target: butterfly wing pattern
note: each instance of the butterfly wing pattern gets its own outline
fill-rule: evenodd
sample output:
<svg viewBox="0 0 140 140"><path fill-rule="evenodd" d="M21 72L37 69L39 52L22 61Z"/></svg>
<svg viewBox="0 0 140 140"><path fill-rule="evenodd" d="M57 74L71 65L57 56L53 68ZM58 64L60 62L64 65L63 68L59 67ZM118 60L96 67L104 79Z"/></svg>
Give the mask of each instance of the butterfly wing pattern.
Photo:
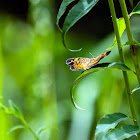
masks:
<svg viewBox="0 0 140 140"><path fill-rule="evenodd" d="M71 70L74 71L78 71L80 69L87 70L91 68L95 65L102 59L106 56L109 55L111 51L107 51L109 52L106 52L96 57L90 58L80 57L74 58L70 58L66 60L66 64L69 65Z"/></svg>

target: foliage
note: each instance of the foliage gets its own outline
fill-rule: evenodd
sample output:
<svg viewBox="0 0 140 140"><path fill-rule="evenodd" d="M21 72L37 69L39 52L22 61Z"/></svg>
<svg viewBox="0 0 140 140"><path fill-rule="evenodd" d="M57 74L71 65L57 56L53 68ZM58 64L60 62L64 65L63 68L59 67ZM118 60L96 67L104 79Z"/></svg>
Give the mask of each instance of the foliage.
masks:
<svg viewBox="0 0 140 140"><path fill-rule="evenodd" d="M61 5L57 19L57 25L66 16L65 28L60 29L61 33L55 28L56 9L55 4L59 4L59 2L53 1L39 0L41 1L29 0L29 13L27 13L27 19L23 20L11 15L9 11L5 13L1 12L0 15L0 94L0 123L1 127L0 136L0 140L30 140L34 139L47 140L55 140L64 139L75 140L82 139L86 140L90 139L94 139L96 125L100 123L100 118L106 114L113 115L114 112L123 112L126 120L123 125L123 121L118 122L116 127L105 131L107 132L106 138L110 137L114 134L119 134L123 135L125 130L131 133L126 133L129 137L138 132L138 128L131 123L127 116L131 116L128 107L128 103L126 95L123 95L126 88L120 71L123 69L123 73L127 71L130 84L130 93L134 98L135 108L138 115L138 121L140 120L139 101L140 97L139 90L139 85L136 78L137 74L134 68L132 58L131 60L129 49L130 41L126 40L126 35L124 31L125 26L124 22L125 18L123 17L115 20L119 24L124 24L123 29L119 28L120 35L124 32L121 38L123 42L121 46L126 62L118 62L118 51L116 47L113 47L109 56L102 60L102 63L86 71L81 74L81 71L75 72L70 71L65 62L69 57L90 56L89 52L95 55L101 54L106 49L111 46L115 35L111 33L101 38L95 37L89 34L84 33L80 31L80 33L74 30L65 38L66 35L73 25L82 18L85 22L84 24L90 21L89 18L86 18L88 12L99 15L98 16L99 21L103 17L104 11L98 13L94 7L103 9L105 8L99 5L104 1L93 0L82 0L78 1L72 0L64 0ZM140 31L139 24L139 3L128 16L131 21L132 32L135 38L133 38L134 45L139 46L139 35ZM75 109L70 101L69 92L73 84L73 93L74 102L86 109L84 111ZM61 38L63 36L64 45L68 44L68 48L72 47L77 49L82 48L82 50L75 53L66 50L63 46ZM71 22L66 15L67 11L72 20L74 17L74 22ZM94 17L90 19L98 26L99 26L95 18ZM115 68L107 66L117 64ZM70 16L75 11L77 14ZM76 76L78 77L74 83L73 82ZM137 53L139 53L139 47L137 47ZM132 115L132 121L136 121ZM80 15L76 17L79 11ZM92 30L96 29L95 25ZM103 23L101 27L105 27ZM67 10L72 7L68 12ZM112 14L109 18L113 17ZM9 103L6 102L10 99Z"/></svg>
<svg viewBox="0 0 140 140"><path fill-rule="evenodd" d="M118 126L118 122L119 124L120 122L128 119L129 117L124 114L120 113L113 113L115 114L110 114L106 115L100 119L97 125L96 130L95 136L97 140L107 140L111 139L118 140L122 140L130 137L134 135L139 132L140 132L139 128L138 126L130 125L126 125L124 124L120 126Z"/></svg>
<svg viewBox="0 0 140 140"><path fill-rule="evenodd" d="M82 73L75 81L72 88L71 95L72 101L75 107L78 109L85 110L81 108L75 103L73 94L76 86L84 77L92 73L103 70L113 68L119 69L123 71L124 80L126 85L129 103L131 110L132 115L134 120L134 125L138 125L138 123L136 119L136 116L132 99L131 95L130 90L127 73L124 71L133 71L125 65L124 62L122 47L120 39L125 29L127 30L128 42L125 43L125 45L130 45L131 52L133 57L133 61L136 71L136 75L140 85L140 70L137 56L136 55L136 51L135 44L139 45L139 43L133 39L131 31L130 24L128 17L127 9L126 8L125 1L121 0L120 1L121 8L123 15L120 19L116 19L116 15L113 0L109 1L108 0L109 5L115 32L116 35L113 44L109 49L112 49L118 42L118 48L121 62L123 62L123 63L115 63L115 62L111 64L105 63L107 64L99 64L99 67L93 67L85 72ZM110 119L114 117L117 118L117 115L121 118L122 117L120 116L124 114L114 114L112 115L108 115L102 118L99 122L97 126L96 134L95 135L97 140L106 139L104 140L113 139L123 139L128 138L135 134L136 133L139 133L139 129L138 126L127 125L124 125L120 127L116 128L115 127L118 123L117 119L115 120ZM57 25L61 31L62 33L62 41L65 47L67 48L65 42L65 35L70 28L81 18L90 11L93 6L95 6L98 1L94 0L89 1L83 0L79 1L78 3L74 5L68 13L63 24L63 26L62 31L60 28L58 24L61 16L63 15L66 10L66 8L69 3L67 5L67 1L63 0L63 1L60 7L59 12L57 16ZM129 17L130 17L135 14L139 14L140 8L140 2L139 2L130 14ZM132 90L132 93L139 89L139 87ZM140 138L140 135L138 134L138 138ZM73 64L77 66L79 65L77 64ZM123 116L121 120L119 121L123 120ZM114 126L109 126L110 124ZM110 129L114 129L112 130L110 132ZM116 122L117 123L113 123L111 122ZM103 125L102 127L102 123L103 121ZM68 49L71 51L73 50Z"/></svg>
<svg viewBox="0 0 140 140"><path fill-rule="evenodd" d="M1 103L0 102L0 107L3 111L4 110L5 113L12 115L16 117L21 120L21 121L23 125L17 125L12 127L7 133L8 134L16 130L24 128L30 131L33 135L36 140L39 140L39 135L44 131L47 129L50 129L46 127L42 127L37 130L37 132L36 134L25 120L22 113L18 107L10 100L9 99L9 103L10 107L9 108L4 105Z"/></svg>

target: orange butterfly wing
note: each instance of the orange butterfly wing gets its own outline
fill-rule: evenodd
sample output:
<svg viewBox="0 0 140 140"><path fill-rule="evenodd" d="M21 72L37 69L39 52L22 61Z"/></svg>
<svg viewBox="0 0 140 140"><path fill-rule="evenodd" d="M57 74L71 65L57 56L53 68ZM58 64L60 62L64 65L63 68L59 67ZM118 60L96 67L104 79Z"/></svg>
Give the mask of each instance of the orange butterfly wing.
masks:
<svg viewBox="0 0 140 140"><path fill-rule="evenodd" d="M70 58L66 60L66 64L69 65L71 70L74 71L78 71L80 69L85 69L85 67L86 67L88 63L90 63L91 58L78 57L76 58Z"/></svg>
<svg viewBox="0 0 140 140"><path fill-rule="evenodd" d="M109 52L106 52L100 55L95 58L96 57L90 58L79 57L75 58L70 58L66 60L66 64L69 65L71 70L74 71L79 71L77 70L82 69L86 70L91 68L95 65L103 58L108 55L111 51L107 51Z"/></svg>

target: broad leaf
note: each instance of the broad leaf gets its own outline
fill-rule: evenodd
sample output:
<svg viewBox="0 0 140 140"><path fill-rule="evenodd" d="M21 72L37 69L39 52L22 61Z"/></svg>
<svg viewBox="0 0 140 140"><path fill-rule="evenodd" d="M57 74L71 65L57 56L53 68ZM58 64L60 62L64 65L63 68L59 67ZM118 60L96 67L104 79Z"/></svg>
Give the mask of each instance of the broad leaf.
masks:
<svg viewBox="0 0 140 140"><path fill-rule="evenodd" d="M69 29L80 19L90 11L96 4L99 0L80 0L77 4L73 6L67 15L63 25L62 32L63 32L62 35L63 39L62 40L65 47L67 48L65 41L65 36ZM58 23L60 18L64 13L68 4L72 2L72 0L64 0L61 5L60 8L57 18L57 24L59 27ZM82 49L76 50L72 50L68 49L71 51L79 51Z"/></svg>
<svg viewBox="0 0 140 140"><path fill-rule="evenodd" d="M108 69L113 69L126 71L130 71L134 73L133 71L124 64L120 62L116 62L112 63L104 63L95 65L94 67L84 72L75 80L72 88L71 95L72 102L77 109L81 109L84 110L81 108L75 103L74 98L74 93L76 92L74 92L77 85L82 79L88 75L89 75L98 71L100 71Z"/></svg>
<svg viewBox="0 0 140 140"><path fill-rule="evenodd" d="M134 14L140 14L140 2L138 2L138 3L131 13L130 12L130 16Z"/></svg>
<svg viewBox="0 0 140 140"><path fill-rule="evenodd" d="M59 21L62 16L65 12L67 7L71 2L76 1L74 0L63 0L59 9L59 11L57 15L57 20L56 24L61 31L62 31L59 26Z"/></svg>
<svg viewBox="0 0 140 140"><path fill-rule="evenodd" d="M49 129L59 130L55 127L42 127L38 129L36 133L37 137L38 136L43 132Z"/></svg>
<svg viewBox="0 0 140 140"><path fill-rule="evenodd" d="M124 120L127 120L128 118L129 117L124 114L120 113L113 113L115 114L110 114L106 115L100 119L100 120L97 125L95 134L96 138L96 140L102 140L108 132L109 130L115 128L118 124L120 122Z"/></svg>
<svg viewBox="0 0 140 140"><path fill-rule="evenodd" d="M134 135L140 132L140 130L138 126L130 125L123 125L123 126L116 128L108 133L104 138L103 140L123 140L127 138L129 138Z"/></svg>
<svg viewBox="0 0 140 140"><path fill-rule="evenodd" d="M19 129L25 128L25 126L23 125L17 125L13 127L7 132L7 135L12 132Z"/></svg>
<svg viewBox="0 0 140 140"><path fill-rule="evenodd" d="M119 33L120 38L121 37L123 33L126 28L126 25L123 17L122 17L118 19L117 18L117 22ZM116 37L115 35L114 41L111 47L109 48L108 49L108 50L113 48L117 43Z"/></svg>
<svg viewBox="0 0 140 140"><path fill-rule="evenodd" d="M13 111L13 115L17 116L16 117L21 119L22 121L24 119L22 113L18 107L10 100L9 99L9 104L11 108Z"/></svg>
<svg viewBox="0 0 140 140"><path fill-rule="evenodd" d="M140 90L140 87L138 85L136 88L132 90L131 94L132 94L137 91Z"/></svg>

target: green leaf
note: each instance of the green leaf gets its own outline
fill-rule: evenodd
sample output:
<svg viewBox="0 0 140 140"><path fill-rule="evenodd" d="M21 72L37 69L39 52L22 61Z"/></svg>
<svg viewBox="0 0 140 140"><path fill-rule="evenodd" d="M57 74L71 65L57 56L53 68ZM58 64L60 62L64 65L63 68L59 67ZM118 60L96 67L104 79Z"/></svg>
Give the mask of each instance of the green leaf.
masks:
<svg viewBox="0 0 140 140"><path fill-rule="evenodd" d="M55 127L42 127L38 129L36 133L37 136L41 135L40 134L48 129L50 129L59 130Z"/></svg>
<svg viewBox="0 0 140 140"><path fill-rule="evenodd" d="M76 1L74 0L63 0L59 9L59 11L57 15L57 19L56 24L60 30L61 31L62 31L59 26L59 21L62 16L65 12L67 7L71 2Z"/></svg>
<svg viewBox="0 0 140 140"><path fill-rule="evenodd" d="M131 94L132 94L137 91L140 90L140 87L138 85L136 88L132 90Z"/></svg>
<svg viewBox="0 0 140 140"><path fill-rule="evenodd" d="M134 135L140 132L139 127L138 126L130 125L124 125L122 126L117 128L111 131L105 136L103 140L123 140L127 138L129 138Z"/></svg>
<svg viewBox="0 0 140 140"><path fill-rule="evenodd" d="M117 18L117 23L120 37L121 37L123 33L126 28L126 25L123 17L122 17L118 19ZM106 50L108 50L113 48L117 43L116 37L115 35L114 41L111 47Z"/></svg>
<svg viewBox="0 0 140 140"><path fill-rule="evenodd" d="M131 13L130 12L130 16L134 15L135 14L140 14L140 2L138 2L138 3Z"/></svg>
<svg viewBox="0 0 140 140"><path fill-rule="evenodd" d="M0 109L4 110L6 113L8 109L6 106L1 103L0 104Z"/></svg>
<svg viewBox="0 0 140 140"><path fill-rule="evenodd" d="M76 92L74 92L77 85L82 79L88 75L89 75L98 71L100 71L108 69L113 69L126 71L130 71L134 73L133 71L124 64L120 62L116 62L112 63L104 63L95 65L94 67L82 73L74 82L71 93L71 98L72 102L75 107L75 108L83 110L85 109L81 108L75 103L74 98L74 93Z"/></svg>
<svg viewBox="0 0 140 140"><path fill-rule="evenodd" d="M67 15L63 25L62 32L63 32L62 35L62 39L63 37L62 41L65 47L66 48L71 51L79 51L82 49L76 50L72 50L67 48L65 41L65 36L69 29L80 19L90 11L96 4L99 0L80 0L77 4L73 6ZM71 1L66 0L64 1L63 1L60 7L60 9L58 13L57 20L57 22L56 22L59 27L58 23L60 18L64 13L64 11L65 11L68 4L70 4L66 2L73 2Z"/></svg>
<svg viewBox="0 0 140 140"><path fill-rule="evenodd" d="M7 135L12 132L19 129L25 128L25 126L23 125L17 125L13 127L7 132Z"/></svg>
<svg viewBox="0 0 140 140"><path fill-rule="evenodd" d="M81 0L74 6L73 7L69 12L64 22L63 29L64 35L76 22L90 11L96 4L99 0Z"/></svg>
<svg viewBox="0 0 140 140"><path fill-rule="evenodd" d="M134 45L140 46L140 43L135 40L132 41L134 41Z"/></svg>
<svg viewBox="0 0 140 140"><path fill-rule="evenodd" d="M135 40L133 40L135 46L140 46L140 43ZM124 45L121 46L123 47L127 45L130 45L128 40Z"/></svg>
<svg viewBox="0 0 140 140"><path fill-rule="evenodd" d="M118 124L120 122L128 119L129 117L124 114L120 113L113 113L115 114L110 114L106 115L100 119L100 120L97 125L95 134L96 138L96 140L103 140L105 136L108 132L110 130L116 127Z"/></svg>
<svg viewBox="0 0 140 140"><path fill-rule="evenodd" d="M21 111L20 110L12 101L13 100L9 100L9 103L10 107L13 111L13 115L17 116L16 117L21 119L22 121L24 118Z"/></svg>

